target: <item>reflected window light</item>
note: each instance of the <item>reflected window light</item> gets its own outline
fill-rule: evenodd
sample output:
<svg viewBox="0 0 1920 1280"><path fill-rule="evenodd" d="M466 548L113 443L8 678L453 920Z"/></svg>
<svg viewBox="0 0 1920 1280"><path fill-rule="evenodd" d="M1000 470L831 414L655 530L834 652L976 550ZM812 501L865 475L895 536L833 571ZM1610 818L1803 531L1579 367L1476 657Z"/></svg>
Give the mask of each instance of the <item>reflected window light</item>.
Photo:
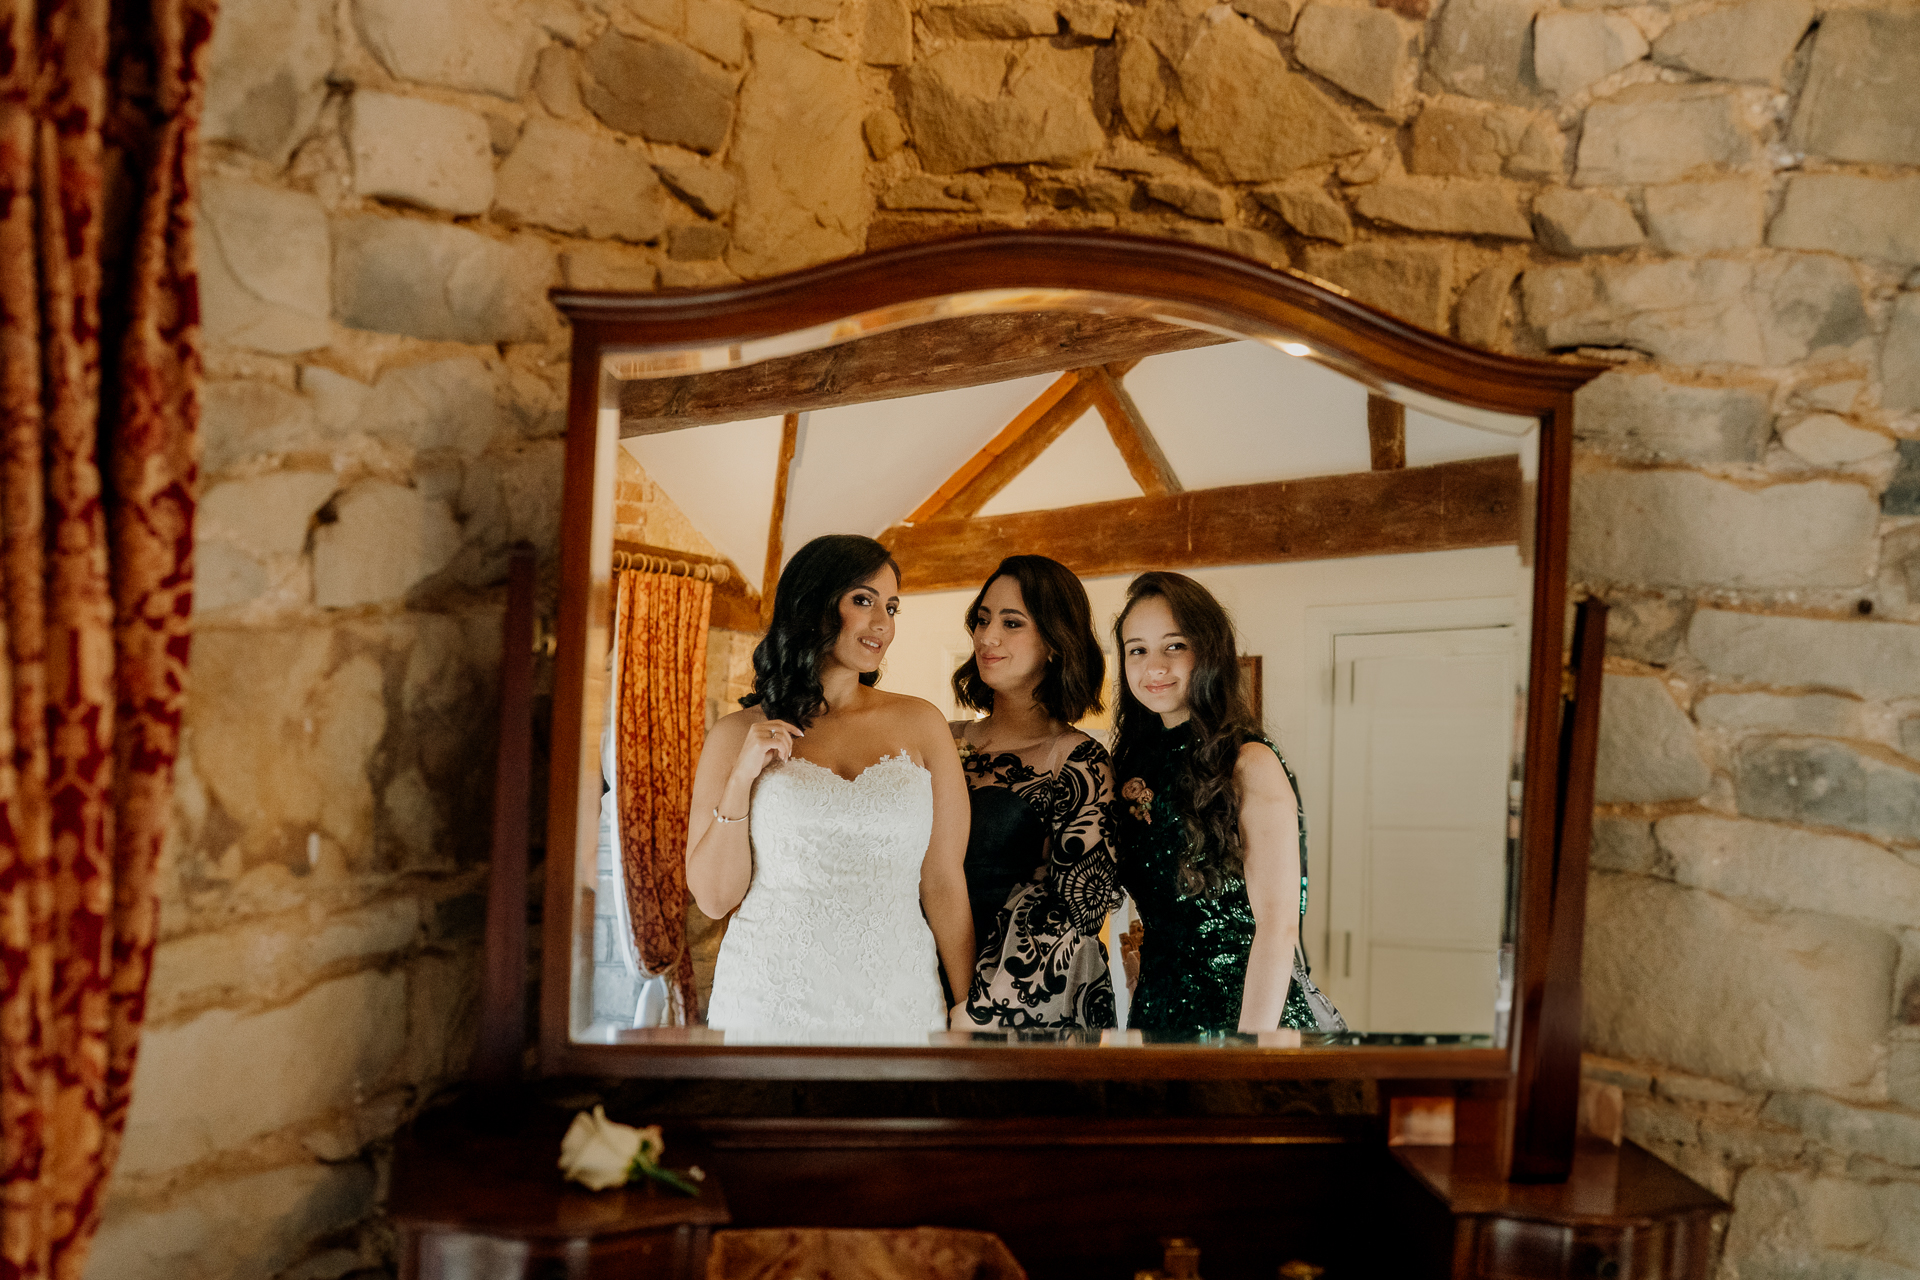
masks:
<svg viewBox="0 0 1920 1280"><path fill-rule="evenodd" d="M1308 345L1295 342L1282 342L1278 345L1280 350L1289 355L1297 357L1305 357L1312 354L1312 350Z"/></svg>

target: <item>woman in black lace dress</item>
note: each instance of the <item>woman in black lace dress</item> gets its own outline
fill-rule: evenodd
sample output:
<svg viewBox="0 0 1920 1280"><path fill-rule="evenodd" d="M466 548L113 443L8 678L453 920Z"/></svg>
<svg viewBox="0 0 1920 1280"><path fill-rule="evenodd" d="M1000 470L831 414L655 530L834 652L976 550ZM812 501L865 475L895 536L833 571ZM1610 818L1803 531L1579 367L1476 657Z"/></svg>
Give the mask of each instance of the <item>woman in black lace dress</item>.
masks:
<svg viewBox="0 0 1920 1280"><path fill-rule="evenodd" d="M1099 931L1120 897L1109 822L1114 783L1107 751L1071 723L1098 709L1106 666L1093 633L1086 591L1069 569L1043 556L1014 556L1001 562L968 611L974 655L952 678L958 702L988 715L952 726L968 785L973 821L964 865L980 951L964 1012L975 1026L1026 1029L1110 1028L1114 1025L1113 988Z"/></svg>

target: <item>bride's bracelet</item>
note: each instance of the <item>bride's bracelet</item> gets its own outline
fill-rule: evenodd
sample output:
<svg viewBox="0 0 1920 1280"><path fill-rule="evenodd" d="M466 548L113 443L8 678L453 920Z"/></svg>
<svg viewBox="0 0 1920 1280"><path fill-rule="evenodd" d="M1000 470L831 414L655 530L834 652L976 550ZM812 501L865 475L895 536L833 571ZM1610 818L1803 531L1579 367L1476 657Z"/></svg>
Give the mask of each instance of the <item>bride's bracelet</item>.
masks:
<svg viewBox="0 0 1920 1280"><path fill-rule="evenodd" d="M713 810L713 817L718 823L727 824L745 822L751 814L738 817L726 817L720 813L716 805Z"/></svg>

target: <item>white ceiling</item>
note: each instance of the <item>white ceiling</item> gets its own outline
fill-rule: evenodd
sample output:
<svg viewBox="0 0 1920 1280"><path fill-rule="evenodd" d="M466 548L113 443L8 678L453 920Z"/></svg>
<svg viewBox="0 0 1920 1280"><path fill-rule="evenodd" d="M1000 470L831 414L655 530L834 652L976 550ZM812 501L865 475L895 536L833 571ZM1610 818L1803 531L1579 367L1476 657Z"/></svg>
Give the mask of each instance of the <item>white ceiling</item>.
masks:
<svg viewBox="0 0 1920 1280"><path fill-rule="evenodd" d="M1364 471L1370 468L1365 387L1320 366L1250 341L1147 357L1123 381L1183 487L1196 489ZM803 415L783 542L789 553L817 535L832 532L878 533L905 518L1055 380L1045 375L998 384L823 410ZM763 565L780 431L776 417L633 438L623 444L696 526L741 568L757 590ZM1135 497L1140 493L1098 414L1089 410L980 511L992 515ZM1519 452L1521 441L1408 410L1405 418L1408 466Z"/></svg>

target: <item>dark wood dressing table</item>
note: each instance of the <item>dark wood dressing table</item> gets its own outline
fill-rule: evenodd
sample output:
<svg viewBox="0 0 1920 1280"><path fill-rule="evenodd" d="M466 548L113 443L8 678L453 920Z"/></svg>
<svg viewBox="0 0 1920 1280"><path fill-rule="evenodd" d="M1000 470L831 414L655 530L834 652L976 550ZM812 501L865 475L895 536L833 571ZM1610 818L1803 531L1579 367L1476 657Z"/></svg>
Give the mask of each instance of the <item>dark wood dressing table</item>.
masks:
<svg viewBox="0 0 1920 1280"><path fill-rule="evenodd" d="M1727 1205L1636 1147L1576 1143L1583 920L1605 607L1587 600L1569 637L1566 551L1574 392L1597 368L1492 355L1408 326L1317 282L1193 246L1081 233L1017 233L897 249L768 281L685 295L559 295L576 340L561 553L539 1050L541 1081L519 1081L524 1044L525 827L532 573L516 571L510 606L485 1011L478 1088L422 1117L397 1150L389 1209L402 1239L402 1277L699 1277L709 1232L720 1227L953 1227L996 1232L1034 1277L1125 1277L1157 1263L1160 1237L1194 1238L1208 1280L1267 1280L1294 1259L1346 1276L1705 1280ZM1355 1044L1323 1049L735 1048L696 1034L585 1036L577 968L592 904L576 875L592 849L597 753L568 747L598 737L585 674L605 653L606 568L594 561L596 501L625 407L660 400L653 429L848 401L847 371L899 372L885 345L924 321L952 344L989 329L972 305L1002 312L1083 306L1094 319L1068 336L1107 356L1114 341L1193 345L1192 330L1247 336L1363 380L1379 400L1432 407L1442 401L1537 423L1537 475L1524 487L1532 616L1524 737L1525 794L1513 817L1511 1028L1504 1044L1464 1048ZM615 1120L668 1125L669 1164L698 1163L713 1176L700 1198L566 1189L554 1165L570 1109L626 1079L707 1081L793 1082L790 1113L726 1119L609 1106ZM1301 1108L1299 1114L966 1118L965 1090L989 1080L1347 1080L1365 1105ZM803 1117L816 1081L930 1082L913 1115ZM1454 1146L1389 1146L1387 1117L1394 1097L1452 1099ZM506 1241L497 1270L448 1270L454 1239Z"/></svg>

